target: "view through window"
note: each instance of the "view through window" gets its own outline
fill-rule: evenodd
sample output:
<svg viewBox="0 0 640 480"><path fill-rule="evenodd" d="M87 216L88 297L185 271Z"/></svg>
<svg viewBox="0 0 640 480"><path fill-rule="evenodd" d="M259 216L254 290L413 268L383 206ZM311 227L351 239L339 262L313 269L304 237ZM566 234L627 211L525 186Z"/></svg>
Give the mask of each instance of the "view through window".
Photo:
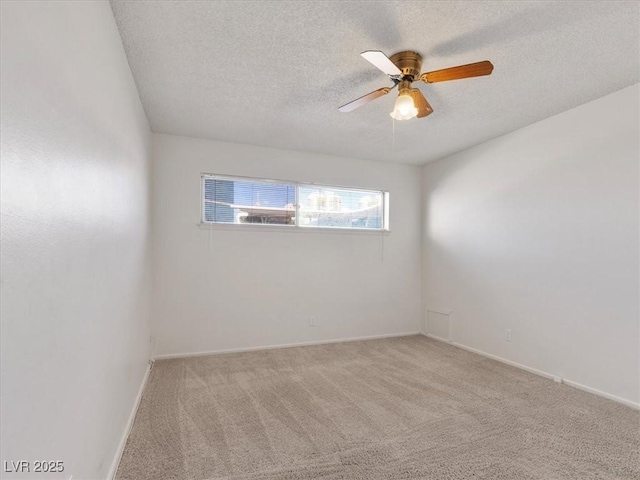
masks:
<svg viewBox="0 0 640 480"><path fill-rule="evenodd" d="M310 228L335 228L381 230L385 229L389 219L384 217L388 207L388 194L381 191L352 189L348 188L279 182L260 179L249 179L207 175L202 176L203 223L239 224L266 224Z"/></svg>

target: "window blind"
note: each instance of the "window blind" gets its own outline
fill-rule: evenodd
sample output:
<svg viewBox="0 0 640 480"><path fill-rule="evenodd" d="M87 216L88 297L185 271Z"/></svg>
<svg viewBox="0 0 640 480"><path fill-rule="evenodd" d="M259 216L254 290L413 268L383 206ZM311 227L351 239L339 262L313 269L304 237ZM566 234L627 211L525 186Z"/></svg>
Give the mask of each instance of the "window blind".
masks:
<svg viewBox="0 0 640 480"><path fill-rule="evenodd" d="M291 184L254 180L244 180L206 176L203 180L203 221L213 223L225 223L234 224L251 223L281 225L295 225L296 202L296 186Z"/></svg>

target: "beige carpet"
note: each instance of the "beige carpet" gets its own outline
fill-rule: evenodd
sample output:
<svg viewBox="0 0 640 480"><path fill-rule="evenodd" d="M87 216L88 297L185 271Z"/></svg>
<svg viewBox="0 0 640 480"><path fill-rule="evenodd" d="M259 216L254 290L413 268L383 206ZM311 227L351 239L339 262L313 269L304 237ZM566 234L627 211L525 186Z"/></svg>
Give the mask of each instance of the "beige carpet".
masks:
<svg viewBox="0 0 640 480"><path fill-rule="evenodd" d="M468 479L515 480L538 479L640 479L640 412L607 400L421 336L398 338L160 361L154 366L118 471L118 480L203 479L247 480L268 479L431 479L438 480Z"/></svg>

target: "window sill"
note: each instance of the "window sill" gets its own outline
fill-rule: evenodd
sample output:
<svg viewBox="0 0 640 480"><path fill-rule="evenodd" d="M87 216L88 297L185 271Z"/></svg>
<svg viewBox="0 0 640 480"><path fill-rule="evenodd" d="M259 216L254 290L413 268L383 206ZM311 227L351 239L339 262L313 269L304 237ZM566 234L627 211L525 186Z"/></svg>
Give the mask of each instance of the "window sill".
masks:
<svg viewBox="0 0 640 480"><path fill-rule="evenodd" d="M323 227L303 227L288 225L250 224L226 224L201 222L196 224L200 230L242 231L247 232L263 231L272 232L303 233L347 234L364 235L372 235L377 236L390 234L391 230L377 230L349 228Z"/></svg>

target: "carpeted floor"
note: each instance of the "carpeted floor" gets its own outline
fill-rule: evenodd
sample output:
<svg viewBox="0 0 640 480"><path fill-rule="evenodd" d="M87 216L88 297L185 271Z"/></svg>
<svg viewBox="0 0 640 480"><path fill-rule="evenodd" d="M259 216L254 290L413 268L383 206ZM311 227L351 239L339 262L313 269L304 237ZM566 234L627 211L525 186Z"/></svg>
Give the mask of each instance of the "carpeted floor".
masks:
<svg viewBox="0 0 640 480"><path fill-rule="evenodd" d="M407 337L159 361L155 363L117 474L118 480L205 479L245 480L352 479L425 479L442 480L465 479L517 480L536 479L640 479L640 412L608 400L574 389L422 336Z"/></svg>

